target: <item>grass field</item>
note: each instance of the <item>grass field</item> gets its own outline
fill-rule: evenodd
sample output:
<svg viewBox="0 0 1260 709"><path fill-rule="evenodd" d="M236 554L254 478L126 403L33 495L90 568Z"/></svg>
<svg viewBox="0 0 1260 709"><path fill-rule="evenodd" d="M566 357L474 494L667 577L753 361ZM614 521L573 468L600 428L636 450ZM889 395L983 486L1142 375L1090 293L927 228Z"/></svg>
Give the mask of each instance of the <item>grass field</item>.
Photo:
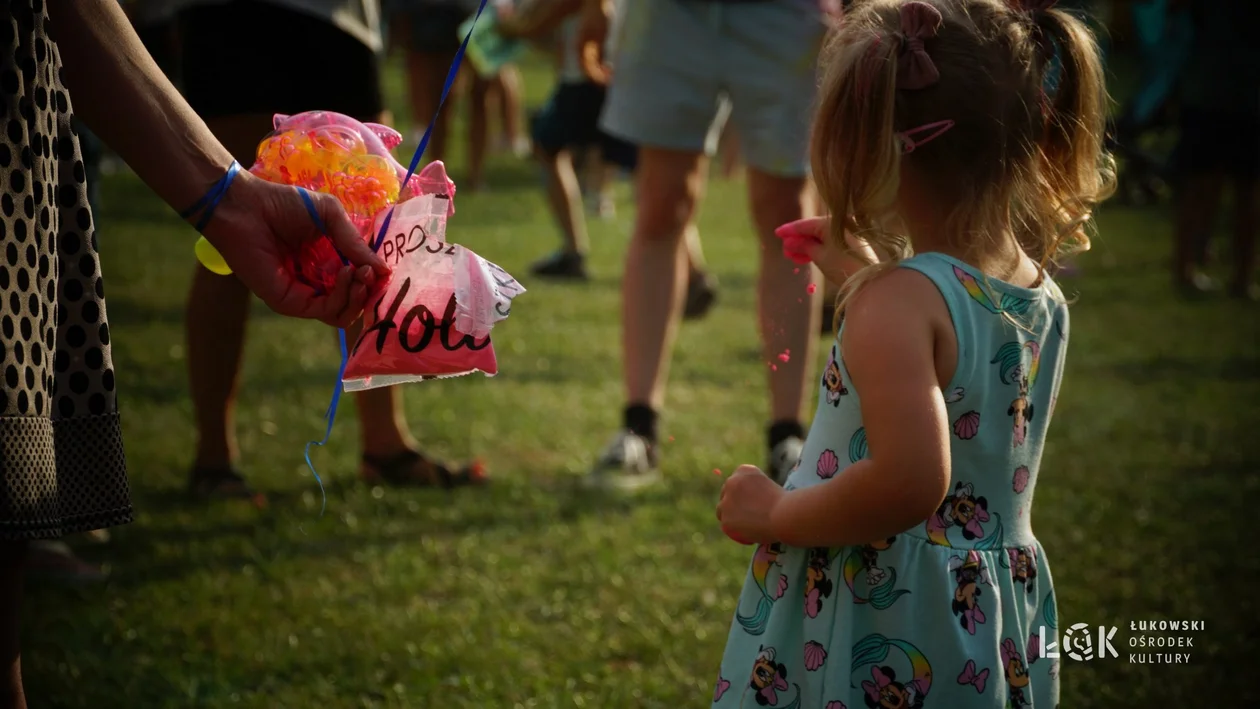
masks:
<svg viewBox="0 0 1260 709"><path fill-rule="evenodd" d="M182 494L193 438L182 327L194 236L131 175L105 181L100 235L138 522L115 531L111 544L81 551L113 567L107 585L77 589L34 583L26 610L24 665L33 707L318 707L706 707L749 553L720 534L711 511L721 481L708 471L762 460L766 397L754 318L755 257L742 182L713 184L700 220L707 253L723 287L721 304L706 320L684 327L674 362L667 421L667 485L632 503L584 497L575 484L620 420L619 273L633 209L624 186L615 223L593 223L595 281L583 286L552 285L527 278L527 264L557 243L533 166L499 157L487 193L461 196L451 235L519 276L530 289L495 333L502 375L409 385L405 397L414 429L431 452L456 457L483 455L497 479L493 489L453 493L372 488L355 482L357 421L347 402L330 445L314 455L328 488L328 512L321 519L319 490L302 462L303 443L319 436L338 361L327 328L255 312L239 414L244 472L272 497L270 509L190 503ZM1260 502L1260 327L1255 308L1221 300L1187 303L1171 294L1166 273L1170 236L1166 213L1113 207L1104 211L1095 250L1082 259L1083 275L1062 285L1077 296L1068 367L1037 490L1036 526L1055 572L1060 624L1116 625L1120 659L1062 662L1063 708L1250 706L1260 690L1240 667L1260 642L1259 559L1245 535ZM1130 620L1203 620L1187 666L1129 665ZM531 104L538 105L549 81L536 68L527 75ZM455 180L462 176L462 151L453 161Z"/></svg>

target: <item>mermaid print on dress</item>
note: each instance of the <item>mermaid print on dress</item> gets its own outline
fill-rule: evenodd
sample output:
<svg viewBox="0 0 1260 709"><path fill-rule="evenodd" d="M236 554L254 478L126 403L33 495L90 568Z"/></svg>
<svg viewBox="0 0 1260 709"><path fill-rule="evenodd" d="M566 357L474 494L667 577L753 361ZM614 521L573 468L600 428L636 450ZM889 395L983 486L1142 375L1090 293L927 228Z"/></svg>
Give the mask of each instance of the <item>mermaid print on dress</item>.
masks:
<svg viewBox="0 0 1260 709"><path fill-rule="evenodd" d="M775 581L775 589L772 594L769 586L771 570L779 567L778 559L783 550L782 544L760 544L755 551L751 572L751 577L759 592L756 599L755 611L750 615L737 615L738 621L749 634L758 635L765 631L774 602L783 596L787 589L787 577L780 572Z"/></svg>
<svg viewBox="0 0 1260 709"><path fill-rule="evenodd" d="M895 568L879 568L879 553L890 549L897 537L890 537L885 540L850 549L844 563L843 572L846 584L856 604L868 603L877 610L884 610L890 607L902 596L910 593L909 589L897 589L897 572ZM861 574L865 575L867 590L860 592L856 580Z"/></svg>
<svg viewBox="0 0 1260 709"><path fill-rule="evenodd" d="M1024 445L1029 423L1033 418L1034 408L1029 398L1029 393L1037 378L1040 368L1040 345L1034 341L1022 342L1007 342L999 350L991 362L999 365L1000 378L1003 384L1016 384L1018 388L1018 395L1008 408L1007 414L1013 418L1013 445L1017 447Z"/></svg>
<svg viewBox="0 0 1260 709"><path fill-rule="evenodd" d="M1067 313L1050 278L1039 289L1023 289L984 277L969 266L940 254L921 254L901 264L930 278L945 300L954 324L959 356L953 380L940 386L950 445L951 474L946 497L930 517L888 538L842 548L796 548L781 544L756 546L731 628L713 696L715 709L777 708L842 709L1013 709L1057 705L1059 664L1043 657L1038 632L1045 625L1046 643L1057 642L1052 580L1044 551L1030 528L1029 506L1035 492L1050 403L1058 391L1066 343ZM784 485L790 491L832 483L872 454L861 415L861 398L878 395L859 390L845 367L843 324L819 384L817 410L798 465Z"/></svg>

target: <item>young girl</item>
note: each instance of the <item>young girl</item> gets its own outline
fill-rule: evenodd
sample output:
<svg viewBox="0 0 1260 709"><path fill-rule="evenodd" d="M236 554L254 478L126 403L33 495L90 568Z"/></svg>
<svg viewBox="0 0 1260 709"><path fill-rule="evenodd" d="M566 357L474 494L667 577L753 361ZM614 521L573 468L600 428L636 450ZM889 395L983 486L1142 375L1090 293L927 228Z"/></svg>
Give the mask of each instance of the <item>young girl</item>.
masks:
<svg viewBox="0 0 1260 709"><path fill-rule="evenodd" d="M809 248L815 264L842 287L843 324L823 376L819 408L800 463L782 489L754 467L743 466L727 480L716 512L727 534L758 545L738 604L713 699L719 707L898 708L1055 707L1059 699L1058 668L1040 644L1057 640L1055 599L1049 568L1030 526L1032 498L1069 338L1067 303L1045 271L1057 254L1089 245L1082 226L1115 181L1103 145L1104 79L1095 40L1079 20L1034 0L1030 9L1000 0L869 1L855 4L822 60L824 79L813 139L813 170L833 218L830 235ZM880 263L851 272L844 226L867 243Z"/></svg>

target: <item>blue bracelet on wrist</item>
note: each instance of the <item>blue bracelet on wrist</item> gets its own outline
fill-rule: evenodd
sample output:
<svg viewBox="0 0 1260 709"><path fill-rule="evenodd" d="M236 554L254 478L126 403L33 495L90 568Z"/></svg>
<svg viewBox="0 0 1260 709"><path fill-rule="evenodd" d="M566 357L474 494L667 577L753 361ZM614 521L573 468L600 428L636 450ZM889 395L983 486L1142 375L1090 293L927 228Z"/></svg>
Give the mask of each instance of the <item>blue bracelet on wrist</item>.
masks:
<svg viewBox="0 0 1260 709"><path fill-rule="evenodd" d="M234 160L222 178L212 186L206 194L192 206L180 213L181 218L187 219L204 209L201 216L195 225L196 231L200 233L205 229L218 205L226 194L231 184L241 169L239 162Z"/></svg>

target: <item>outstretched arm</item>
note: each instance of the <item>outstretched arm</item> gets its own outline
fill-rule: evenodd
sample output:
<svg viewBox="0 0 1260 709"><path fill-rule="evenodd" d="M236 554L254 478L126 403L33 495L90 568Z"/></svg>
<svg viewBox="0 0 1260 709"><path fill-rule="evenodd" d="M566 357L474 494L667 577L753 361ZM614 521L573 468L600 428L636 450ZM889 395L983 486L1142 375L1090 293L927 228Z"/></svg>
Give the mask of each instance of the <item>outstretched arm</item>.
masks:
<svg viewBox="0 0 1260 709"><path fill-rule="evenodd" d="M62 55L63 75L76 113L121 156L162 199L179 211L193 205L223 176L233 158L178 93L147 53L117 0L48 0L50 29ZM271 184L242 171L228 191L204 232L244 284L276 311L291 316L315 318L339 325L349 324L361 311L367 287L389 273L385 264L359 236L336 199L323 193L309 196L332 241L355 267L344 268L333 291L321 295L296 282L285 266L303 243L321 237L296 189Z"/></svg>

